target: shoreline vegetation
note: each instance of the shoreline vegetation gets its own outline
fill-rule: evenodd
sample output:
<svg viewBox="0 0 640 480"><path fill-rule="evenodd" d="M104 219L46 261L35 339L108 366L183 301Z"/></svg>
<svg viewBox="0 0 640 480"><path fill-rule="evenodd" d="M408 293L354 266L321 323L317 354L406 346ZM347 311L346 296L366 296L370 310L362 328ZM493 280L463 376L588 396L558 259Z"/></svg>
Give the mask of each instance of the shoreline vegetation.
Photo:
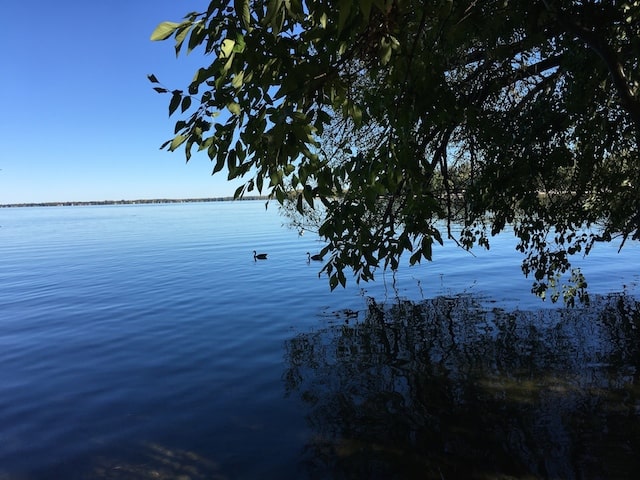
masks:
<svg viewBox="0 0 640 480"><path fill-rule="evenodd" d="M230 195L225 197L192 198L176 199L170 199L166 198L158 199L113 200L91 201L77 201L55 202L16 203L8 204L0 204L0 208L29 207L48 207L73 206L117 205L138 204L156 204L179 203L214 202L229 201L260 200L268 200L267 196L246 196L235 199Z"/></svg>

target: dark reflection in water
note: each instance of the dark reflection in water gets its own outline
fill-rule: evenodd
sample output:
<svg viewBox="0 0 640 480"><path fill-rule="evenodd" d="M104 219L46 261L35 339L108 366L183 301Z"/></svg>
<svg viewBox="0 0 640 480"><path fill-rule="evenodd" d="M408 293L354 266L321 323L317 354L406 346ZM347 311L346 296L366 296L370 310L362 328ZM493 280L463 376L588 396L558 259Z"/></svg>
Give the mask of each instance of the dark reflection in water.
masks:
<svg viewBox="0 0 640 480"><path fill-rule="evenodd" d="M311 478L522 478L591 479L634 478L640 468L640 385L638 369L640 362L640 303L626 296L597 297L589 307L559 310L521 311L488 310L479 299L467 295L415 303L402 301L384 308L371 300L367 312L340 312L321 329L297 336L286 343L286 391L308 403L308 420L316 435L305 447L305 466Z"/></svg>

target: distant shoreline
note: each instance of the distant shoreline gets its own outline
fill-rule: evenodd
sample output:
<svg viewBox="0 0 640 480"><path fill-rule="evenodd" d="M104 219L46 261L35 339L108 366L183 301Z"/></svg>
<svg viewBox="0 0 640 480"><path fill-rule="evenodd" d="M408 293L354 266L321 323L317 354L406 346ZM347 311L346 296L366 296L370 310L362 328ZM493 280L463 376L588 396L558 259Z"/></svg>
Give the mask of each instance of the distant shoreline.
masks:
<svg viewBox="0 0 640 480"><path fill-rule="evenodd" d="M191 198L183 199L147 199L125 200L82 201L54 202L20 203L4 204L0 204L0 208L31 207L47 207L70 206L88 206L111 205L146 204L188 203L205 202L239 201L256 200L268 200L267 196L246 196L236 199L232 197Z"/></svg>

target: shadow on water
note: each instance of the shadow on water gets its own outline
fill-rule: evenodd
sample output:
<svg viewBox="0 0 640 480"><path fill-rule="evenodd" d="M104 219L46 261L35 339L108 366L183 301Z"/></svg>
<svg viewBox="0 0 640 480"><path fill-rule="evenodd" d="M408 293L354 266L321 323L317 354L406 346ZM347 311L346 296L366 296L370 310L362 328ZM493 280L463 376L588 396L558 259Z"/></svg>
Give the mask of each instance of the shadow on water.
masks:
<svg viewBox="0 0 640 480"><path fill-rule="evenodd" d="M488 309L474 296L442 297L420 303L401 301L384 308L370 299L367 312L340 312L315 332L300 334L286 343L286 395L297 396L308 406L307 419L315 435L305 448L305 467L311 478L478 478L523 478L592 479L633 478L640 469L640 333L640 303L623 295L596 298L588 307L530 312Z"/></svg>

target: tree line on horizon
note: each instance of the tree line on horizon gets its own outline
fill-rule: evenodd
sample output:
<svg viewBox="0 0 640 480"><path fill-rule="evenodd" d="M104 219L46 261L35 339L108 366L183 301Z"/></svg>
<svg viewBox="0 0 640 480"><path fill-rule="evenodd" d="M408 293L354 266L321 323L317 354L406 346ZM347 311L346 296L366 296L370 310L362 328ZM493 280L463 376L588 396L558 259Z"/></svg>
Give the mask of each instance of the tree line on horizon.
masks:
<svg viewBox="0 0 640 480"><path fill-rule="evenodd" d="M0 204L0 208L21 207L68 206L112 205L129 204L151 204L174 203L218 202L219 201L244 200L262 200L268 198L264 196L248 196L238 199L231 196L223 197L191 198L173 199L163 198L151 199L119 200L85 201L44 202Z"/></svg>

